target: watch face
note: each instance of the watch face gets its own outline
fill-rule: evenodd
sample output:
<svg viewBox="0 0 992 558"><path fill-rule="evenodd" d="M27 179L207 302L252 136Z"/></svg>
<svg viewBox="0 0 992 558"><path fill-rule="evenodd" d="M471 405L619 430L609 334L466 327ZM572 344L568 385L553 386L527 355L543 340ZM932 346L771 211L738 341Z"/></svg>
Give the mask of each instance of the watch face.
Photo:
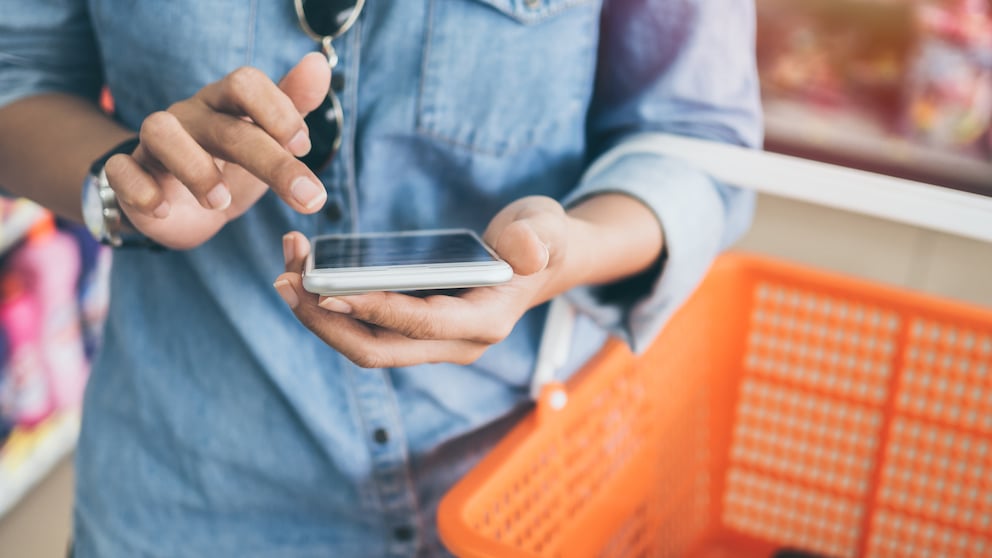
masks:
<svg viewBox="0 0 992 558"><path fill-rule="evenodd" d="M82 213L86 227L96 240L103 241L105 234L105 224L103 214L103 208L98 189L98 178L94 176L89 175L83 187L82 200Z"/></svg>

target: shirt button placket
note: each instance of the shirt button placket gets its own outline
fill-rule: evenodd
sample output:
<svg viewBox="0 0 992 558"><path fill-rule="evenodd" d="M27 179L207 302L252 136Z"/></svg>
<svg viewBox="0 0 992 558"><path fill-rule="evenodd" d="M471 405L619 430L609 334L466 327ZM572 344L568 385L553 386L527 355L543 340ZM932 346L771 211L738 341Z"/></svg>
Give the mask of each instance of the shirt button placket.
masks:
<svg viewBox="0 0 992 558"><path fill-rule="evenodd" d="M381 519L385 536L389 538L388 556L399 558L414 556L417 550L417 497L410 473L405 441L396 396L386 370L363 370L349 364L345 366L349 373L363 423L370 426L365 434L371 458L370 477L379 496ZM343 203L332 204L330 197L324 211L325 218L331 222L349 217L345 209L358 201L354 181L354 147L349 139L354 137L356 122L356 85L351 77L358 75L362 25L361 21L339 40L341 60L331 84L342 103L345 112L344 141L335 161L335 175L341 177Z"/></svg>
<svg viewBox="0 0 992 558"><path fill-rule="evenodd" d="M383 507L383 517L392 537L391 554L398 556L409 556L415 552L416 538L416 529L411 523L416 517L416 506L415 493L408 474L406 455L401 446L401 438L390 434L390 430L380 427L372 431L374 469L373 474L378 487Z"/></svg>
<svg viewBox="0 0 992 558"><path fill-rule="evenodd" d="M402 543L407 543L413 540L416 534L413 528L407 525L403 525L396 527L393 531L393 539Z"/></svg>
<svg viewBox="0 0 992 558"><path fill-rule="evenodd" d="M373 438L377 443L382 444L386 444L389 439L388 432L383 428L377 428L373 433Z"/></svg>
<svg viewBox="0 0 992 558"><path fill-rule="evenodd" d="M364 370L351 366L349 368L363 422L369 426L365 434L371 458L370 476L379 495L381 518L385 531L384 536L389 538L389 556L411 556L415 554L417 543L417 499L408 468L408 456L395 394L389 381L385 370Z"/></svg>

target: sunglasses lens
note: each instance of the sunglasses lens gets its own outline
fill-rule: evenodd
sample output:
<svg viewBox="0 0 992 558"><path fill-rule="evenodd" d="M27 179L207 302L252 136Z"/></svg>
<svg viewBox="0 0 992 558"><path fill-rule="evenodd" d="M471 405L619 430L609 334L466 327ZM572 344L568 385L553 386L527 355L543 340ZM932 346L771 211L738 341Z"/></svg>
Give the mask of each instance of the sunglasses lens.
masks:
<svg viewBox="0 0 992 558"><path fill-rule="evenodd" d="M359 0L302 0L303 14L307 24L314 33L323 36L336 36L341 30L359 4Z"/></svg>
<svg viewBox="0 0 992 558"><path fill-rule="evenodd" d="M305 120L310 132L311 149L308 154L299 159L315 172L319 172L330 162L340 145L342 130L341 132L340 109L332 96L327 96L319 107L308 115Z"/></svg>

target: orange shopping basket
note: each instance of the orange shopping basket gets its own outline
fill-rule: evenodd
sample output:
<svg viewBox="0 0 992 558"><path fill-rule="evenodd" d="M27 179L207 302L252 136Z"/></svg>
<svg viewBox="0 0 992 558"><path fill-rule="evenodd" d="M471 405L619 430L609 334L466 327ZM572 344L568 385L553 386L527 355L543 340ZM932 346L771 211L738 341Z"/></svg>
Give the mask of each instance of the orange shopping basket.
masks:
<svg viewBox="0 0 992 558"><path fill-rule="evenodd" d="M992 556L992 312L859 280L757 257L733 254L720 257L704 282L643 356L633 357L620 342L611 342L566 384L545 386L536 407L482 462L446 495L439 512L439 531L452 552L462 557L738 557L811 556L929 557Z"/></svg>

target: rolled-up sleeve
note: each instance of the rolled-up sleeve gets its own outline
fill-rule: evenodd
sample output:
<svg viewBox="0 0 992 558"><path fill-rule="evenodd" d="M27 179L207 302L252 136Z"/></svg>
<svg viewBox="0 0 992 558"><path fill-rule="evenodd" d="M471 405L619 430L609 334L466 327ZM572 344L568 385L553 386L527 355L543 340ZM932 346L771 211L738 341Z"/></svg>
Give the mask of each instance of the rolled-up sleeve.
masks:
<svg viewBox="0 0 992 558"><path fill-rule="evenodd" d="M607 0L603 8L596 91L589 115L589 140L594 157L578 186L563 203L573 205L593 195L611 192L632 196L647 205L657 216L665 235L665 260L648 280L635 287L641 291L617 300L605 296L601 287L581 287L566 294L579 310L639 351L645 350L667 319L695 289L717 254L740 236L750 225L755 195L718 182L680 160L657 153L652 148L652 136L659 133L676 134L752 147L760 146L762 139L760 97L754 56L755 22L753 0Z"/></svg>
<svg viewBox="0 0 992 558"><path fill-rule="evenodd" d="M30 1L0 0L0 97L0 106L4 106L22 98L41 93L60 92L96 99L102 83L102 76L99 55L85 0L34 0Z"/></svg>

